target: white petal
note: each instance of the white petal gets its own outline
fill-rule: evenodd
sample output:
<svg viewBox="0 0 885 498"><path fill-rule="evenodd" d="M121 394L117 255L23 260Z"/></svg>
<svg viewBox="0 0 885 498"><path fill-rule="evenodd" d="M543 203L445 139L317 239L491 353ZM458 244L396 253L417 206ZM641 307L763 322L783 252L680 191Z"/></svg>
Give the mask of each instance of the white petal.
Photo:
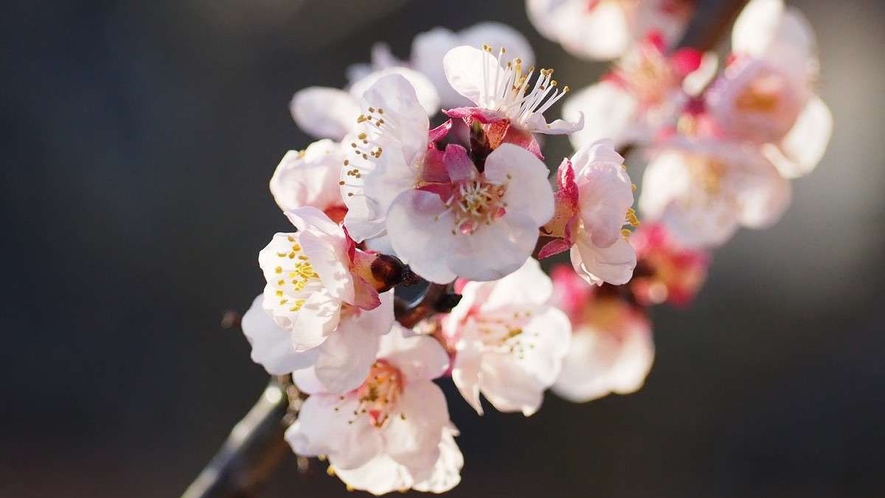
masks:
<svg viewBox="0 0 885 498"><path fill-rule="evenodd" d="M452 370L452 380L465 400L479 415L483 415L483 410L480 399L480 390L482 359L482 343L475 341L459 341L458 350L454 360L454 366Z"/></svg>
<svg viewBox="0 0 885 498"><path fill-rule="evenodd" d="M419 102L428 116L432 116L439 111L440 99L435 86L426 76L414 70L403 67L393 67L374 72L353 83L349 90L352 96L356 99L361 98L364 93L379 80L384 77L393 74L401 75L411 83L416 93Z"/></svg>
<svg viewBox="0 0 885 498"><path fill-rule="evenodd" d="M738 216L741 224L747 227L760 229L770 227L780 219L791 202L791 185L789 181L781 176L775 167L765 158L759 154L754 153L741 170L736 195L736 199L739 206L739 212Z"/></svg>
<svg viewBox="0 0 885 498"><path fill-rule="evenodd" d="M445 350L433 337L421 335L411 335L408 330L395 323L390 333L382 336L378 357L387 360L401 371L407 382L415 382L434 379L442 375L449 367L449 357Z"/></svg>
<svg viewBox="0 0 885 498"><path fill-rule="evenodd" d="M536 222L538 227L542 226L552 219L554 211L554 195L548 179L549 171L543 162L530 152L515 145L506 143L501 145L486 158L484 175L490 182L508 185L503 198L508 214L519 214L527 217Z"/></svg>
<svg viewBox="0 0 885 498"><path fill-rule="evenodd" d="M492 282L470 282L465 286L464 293L468 293L467 287L488 286L492 289L484 299L481 305L482 310L493 310L505 307L522 307L533 308L544 305L548 302L553 292L553 285L549 276L542 270L538 261L530 257L522 267L498 281ZM461 303L456 307L461 308Z"/></svg>
<svg viewBox="0 0 885 498"><path fill-rule="evenodd" d="M394 321L393 304L393 290L380 295L382 305L372 310L358 312L341 320L337 329L332 332L320 348L314 369L319 380L326 386L327 392L336 393L344 393L357 388L364 382L377 355L381 336L390 331Z"/></svg>
<svg viewBox="0 0 885 498"><path fill-rule="evenodd" d="M382 432L386 451L392 458L409 469L412 474L429 471L435 464L439 456L439 444L442 434L442 429L450 421L445 397L441 389L430 381L412 381L407 377L405 387L398 401L397 406Z"/></svg>
<svg viewBox="0 0 885 498"><path fill-rule="evenodd" d="M602 330L587 326L576 330L572 338L571 346L553 390L559 395L571 401L578 402L588 401L605 396L611 392L622 394L632 393L641 388L654 360L654 346L650 329L647 321L637 320L622 332Z"/></svg>
<svg viewBox="0 0 885 498"><path fill-rule="evenodd" d="M461 44L476 47L486 44L490 46L496 51L501 48L506 49L506 56L508 60L520 57L523 67L533 67L535 58L533 51L527 39L517 30L507 25L496 22L482 22L464 29L458 32Z"/></svg>
<svg viewBox="0 0 885 498"><path fill-rule="evenodd" d="M519 269L531 255L539 236L539 224L536 217L529 217L519 213L509 212L504 216L488 225L483 225L473 234L465 235L458 232L455 236L456 242L444 255L448 262L448 266L454 274L469 280L478 281L488 281L500 279Z"/></svg>
<svg viewBox="0 0 885 498"><path fill-rule="evenodd" d="M446 108L460 107L466 105L468 101L451 87L447 81L443 64L443 58L448 51L461 44L458 36L448 29L438 27L420 34L414 38L411 53L411 59L412 67L426 76L433 82L440 96L441 105Z"/></svg>
<svg viewBox="0 0 885 498"><path fill-rule="evenodd" d="M308 230L301 233L300 244L311 265L327 291L333 296L347 303L354 303L354 283L349 267L349 261L344 244L344 239L335 238L314 230Z"/></svg>
<svg viewBox="0 0 885 498"><path fill-rule="evenodd" d="M382 445L380 434L366 416L358 417L353 415L358 406L358 400L352 396L341 399L339 395L323 394L313 394L303 403L297 419L285 433L285 437L295 453L302 456L314 456L327 455L331 464L336 468L347 469L360 467L377 455L381 449Z"/></svg>
<svg viewBox="0 0 885 498"><path fill-rule="evenodd" d="M360 111L358 102L347 92L338 89L321 87L311 87L300 91L295 94L290 104L290 111L296 123L303 131L318 138L329 138L340 141L355 123Z"/></svg>
<svg viewBox="0 0 885 498"><path fill-rule="evenodd" d="M780 150L774 147L769 147L767 153L782 175L787 178L796 178L811 172L819 163L827 149L833 130L833 118L828 106L816 96L810 100L793 127L780 145Z"/></svg>
<svg viewBox="0 0 885 498"><path fill-rule="evenodd" d="M526 417L535 413L542 403L545 387L528 372L521 368L519 364L513 360L509 354L486 354L483 359L481 389L484 396L499 412L522 412Z"/></svg>
<svg viewBox="0 0 885 498"><path fill-rule="evenodd" d="M251 359L261 365L272 375L283 375L288 374L296 370L309 367L316 361L318 350L316 349L301 353L296 352L293 346L290 332L278 326L262 306L263 295L258 295L247 312L243 315L241 327L252 348Z"/></svg>
<svg viewBox="0 0 885 498"><path fill-rule="evenodd" d="M445 56L443 61L446 77L450 85L461 95L478 105L482 106L490 97L489 92L494 90L487 86L486 75L493 75L503 70L493 56L481 49L469 46L460 46L450 50Z"/></svg>
<svg viewBox="0 0 885 498"><path fill-rule="evenodd" d="M444 428L442 439L439 446L440 455L437 461L433 468L432 473L428 478L413 485L413 489L424 492L442 493L450 490L460 483L460 472L464 464L464 458L454 438L456 431L448 428Z"/></svg>
<svg viewBox="0 0 885 498"><path fill-rule="evenodd" d="M661 218L665 210L671 202L684 196L690 191L692 179L685 157L680 151L664 151L653 157L647 166L643 177L641 194L638 203L643 216L656 221Z"/></svg>
<svg viewBox="0 0 885 498"><path fill-rule="evenodd" d="M305 151L290 151L283 157L270 181L270 189L275 200L284 212L306 206L311 206L321 209L343 204L338 183L339 174L343 160L338 144L328 139L312 143Z"/></svg>
<svg viewBox="0 0 885 498"><path fill-rule="evenodd" d="M608 247L598 247L584 237L579 237L576 243L571 249L570 255L572 263L577 273L589 283L597 285L606 282L615 285L623 285L631 279L633 271L636 265L636 255L632 245L621 237L612 245Z"/></svg>
<svg viewBox="0 0 885 498"><path fill-rule="evenodd" d="M454 216L450 213L443 214L447 208L438 195L429 192L417 191L402 192L392 204L387 214L388 235L392 246L397 254L415 273L432 282L447 283L455 279L456 275L451 271L446 263L446 255L450 253L456 237L452 232L454 225Z"/></svg>
<svg viewBox="0 0 885 498"><path fill-rule="evenodd" d="M413 485L414 481L407 468L394 460L386 454L380 454L360 467L352 469L343 469L335 468L335 474L347 485L354 489L368 492L377 496L397 491L406 491Z"/></svg>
<svg viewBox="0 0 885 498"><path fill-rule="evenodd" d="M407 164L413 164L426 150L428 142L429 120L426 113L419 100L414 87L406 78L399 74L390 74L381 78L376 82L362 95L362 111L368 115L368 107L383 111L383 119L387 123L393 137L400 142L403 155Z"/></svg>
<svg viewBox="0 0 885 498"><path fill-rule="evenodd" d="M296 351L305 351L318 346L324 342L329 333L337 327L339 322L341 301L333 297L325 290L312 293L298 312L292 325L291 338ZM265 308L267 303L265 295Z"/></svg>
<svg viewBox="0 0 885 498"><path fill-rule="evenodd" d="M774 35L785 7L783 0L751 0L744 8L735 21L732 32L731 41L731 50L736 53L759 56L764 54Z"/></svg>
<svg viewBox="0 0 885 498"><path fill-rule="evenodd" d="M580 217L583 222L583 230L588 232L594 244L601 247L611 246L620 236L620 231L623 226L627 209L633 205L632 183L623 164L623 158L615 152L610 141L601 141L576 152L572 162L576 175L576 182L579 192Z"/></svg>
<svg viewBox="0 0 885 498"><path fill-rule="evenodd" d="M565 99L563 107L563 117L568 120L576 120L582 113L584 117L584 125L582 129L569 136L574 147L578 148L605 138L613 140L615 147L620 147L628 141L632 140L634 133L632 129L637 118L638 102L632 94L611 82L603 81L584 89Z"/></svg>
<svg viewBox="0 0 885 498"><path fill-rule="evenodd" d="M587 59L596 60L609 60L619 57L629 48L633 38L626 14L620 2L599 2L595 8L588 12L584 3L580 2L567 2L565 8L559 9L557 15L560 28L560 41L564 49L576 56Z"/></svg>

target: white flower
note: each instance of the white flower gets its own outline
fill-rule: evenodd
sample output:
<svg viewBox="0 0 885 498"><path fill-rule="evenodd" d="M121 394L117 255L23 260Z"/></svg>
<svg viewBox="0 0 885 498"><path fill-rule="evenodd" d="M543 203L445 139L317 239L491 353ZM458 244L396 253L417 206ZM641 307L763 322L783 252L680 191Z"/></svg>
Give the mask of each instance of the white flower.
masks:
<svg viewBox="0 0 885 498"><path fill-rule="evenodd" d="M568 319L562 311L548 305L553 290L551 280L541 269L537 261L530 258L519 270L496 282L469 282L463 287L461 301L442 322L444 333L456 350L452 373L452 377L463 397L482 415L480 392L500 412L521 412L528 417L540 408L545 390L550 387L558 375L562 359L568 350L570 330Z"/></svg>
<svg viewBox="0 0 885 498"><path fill-rule="evenodd" d="M392 55L387 44L377 44L373 46L371 64L353 65L349 70L349 78L353 81L361 79L373 71L395 67L408 67L426 76L435 86L440 98L441 105L445 108L464 106L469 102L449 85L444 72L443 59L446 53L453 48L464 45L477 46L484 44L495 46L506 47L512 56L521 58L524 64L531 65L534 60L532 48L523 35L511 27L497 22L482 22L457 32L439 27L417 35L412 44L410 61L401 61Z"/></svg>
<svg viewBox="0 0 885 498"><path fill-rule="evenodd" d="M387 231L396 254L417 274L430 281L440 283L450 282L459 276L471 280L485 281L499 279L520 268L533 251L539 235L538 229L552 218L554 208L553 193L547 178L547 167L529 151L511 144L502 144L486 158L483 173L479 172L462 147L449 144L442 159L449 177L447 181L404 191L393 201L387 214Z"/></svg>
<svg viewBox="0 0 885 498"><path fill-rule="evenodd" d="M603 294L601 289L590 287L565 268L561 267L554 270L553 277L555 291L552 303L566 312L572 324L572 339L568 353L563 362L561 371L553 387L554 392L570 401L581 402L593 400L612 393L625 394L634 392L641 388L654 360L654 346L650 322L645 314L617 296Z"/></svg>
<svg viewBox="0 0 885 498"><path fill-rule="evenodd" d="M523 74L523 62L517 57L508 62L503 61L505 50L501 48L496 59L491 53L491 47L486 45L482 50L468 46L460 46L449 51L444 58L445 73L450 85L459 93L474 103L475 107L456 108L445 111L448 116L479 121L485 125L507 120L510 126L524 132L547 134L567 134L582 128L583 118L573 122L557 120L548 124L542 114L570 91L568 85L559 90L557 81L552 79L553 69L541 69L533 85L529 83L534 71L533 67ZM492 143L500 142L492 138Z"/></svg>
<svg viewBox="0 0 885 498"><path fill-rule="evenodd" d="M285 212L308 206L314 207L323 211L331 218L340 221L343 217L346 208L342 199L339 184L340 169L346 152L339 143L324 139L311 144L303 151L288 151L277 167L270 181L270 190L280 208Z"/></svg>
<svg viewBox="0 0 885 498"><path fill-rule="evenodd" d="M345 469L335 468L335 474L351 488L366 491L375 495L380 495L395 491L413 490L439 494L453 489L461 480L460 473L464 463L463 456L454 439L460 433L451 425L443 428L442 438L439 444L440 455L428 476L424 478L425 472L414 474L406 467L387 454L380 454L362 466L355 469Z"/></svg>
<svg viewBox="0 0 885 498"><path fill-rule="evenodd" d="M415 91L405 78L398 75L389 75L380 79L364 93L361 104L363 113L358 116L357 134L350 143L351 152L343 163L341 178L341 189L348 211L344 221L351 236L358 242L385 234L386 213L391 203L400 192L414 187L422 177L429 143L429 121L420 104Z"/></svg>
<svg viewBox="0 0 885 498"><path fill-rule="evenodd" d="M316 208L304 207L285 213L297 229L298 233L277 233L265 249L259 253L259 262L267 282L264 292L263 307L273 318L277 325L291 332L294 350L301 352L319 346L339 324L342 305L349 304L364 309L372 309L380 305L377 291L367 278L368 255L354 248L341 227Z"/></svg>
<svg viewBox="0 0 885 498"><path fill-rule="evenodd" d="M570 249L571 260L576 272L589 283L600 285L604 282L620 285L629 281L636 264L635 251L625 237L629 234L622 229L626 223L637 225L638 221L631 207L633 203L632 183L623 165L623 159L614 149L611 140L602 140L578 150L571 159L564 160L558 172L559 189L556 195L557 205L555 218L543 229L545 235L557 238L543 247L539 256L544 258Z"/></svg>
<svg viewBox="0 0 885 498"><path fill-rule="evenodd" d="M827 105L814 94L814 84L817 80L819 67L814 34L807 20L797 9L785 6L782 0L751 0L735 22L732 34L732 49L737 59L736 63L729 67L711 91L708 99L711 112L725 132L740 139L750 140L763 145L763 151L785 177L794 178L808 173L816 167L826 150L832 134L833 118Z"/></svg>
<svg viewBox="0 0 885 498"><path fill-rule="evenodd" d="M394 322L393 303L393 290L380 294L381 305L371 310L364 310L348 305L344 306L339 324L318 347L302 352L296 351L293 342L293 333L278 326L262 308L263 295L259 295L242 319L242 328L252 348L252 359L273 375L289 374L296 370L312 368L316 376L329 392L345 392L357 388L367 376L378 352L380 337L389 332Z"/></svg>
<svg viewBox="0 0 885 498"><path fill-rule="evenodd" d="M285 437L296 454L304 456L327 456L332 468L349 485L379 494L410 487L444 490L457 483L457 473L463 462L450 438L453 433L443 392L431 381L444 373L448 367L448 355L435 339L425 336L417 336L396 324L394 329L382 338L378 356L364 382L356 389L343 394L331 393L316 378L312 370L300 370L293 373L293 380L300 391L309 395L300 410L297 421L286 431Z"/></svg>
<svg viewBox="0 0 885 498"><path fill-rule="evenodd" d="M636 39L640 39L652 32L659 33L669 45L678 40L685 28L693 10L692 2L679 0L526 0L530 20L543 36L560 44L573 55L590 60L606 60L618 58L628 50Z"/></svg>
<svg viewBox="0 0 885 498"><path fill-rule="evenodd" d="M755 148L721 141L684 141L664 146L646 169L639 203L643 216L653 221L661 221L678 241L688 247L716 247L727 241L740 226L752 228L765 228L775 223L784 212L791 199L791 185L779 173L772 163Z"/></svg>
<svg viewBox="0 0 885 498"><path fill-rule="evenodd" d="M297 125L305 132L318 138L329 138L340 141L353 129L360 114L360 100L364 92L380 79L392 74L398 74L407 80L417 93L419 103L426 115L434 115L439 109L439 97L433 84L423 75L411 69L396 67L373 72L354 82L348 90L323 87L310 87L296 92L290 104L290 111Z"/></svg>
<svg viewBox="0 0 885 498"><path fill-rule="evenodd" d="M718 63L715 54L705 54L693 49L680 49L669 55L663 42L659 37L651 36L639 42L597 83L577 92L566 100L563 107L563 116L567 119L576 119L583 115L585 120L583 129L569 136L572 144L577 148L605 138L613 140L616 147L651 141L661 127L669 125L691 95L699 93L715 75Z"/></svg>

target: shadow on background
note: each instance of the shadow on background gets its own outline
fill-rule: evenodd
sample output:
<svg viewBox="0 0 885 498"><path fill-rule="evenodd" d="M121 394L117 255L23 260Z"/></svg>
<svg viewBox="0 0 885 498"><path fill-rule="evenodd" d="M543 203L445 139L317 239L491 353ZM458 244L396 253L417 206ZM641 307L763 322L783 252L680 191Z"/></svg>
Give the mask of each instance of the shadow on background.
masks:
<svg viewBox="0 0 885 498"><path fill-rule="evenodd" d="M0 420L0 497L150 497L179 495L263 389L265 373L251 362L242 334L219 329L221 313L228 308L245 309L263 285L255 256L274 232L289 227L266 190L269 177L284 152L309 143L289 118L287 103L294 90L311 85L342 86L346 65L366 59L373 41L386 40L403 57L413 35L437 25L458 29L486 19L510 23L530 36L541 64L555 67L560 80L578 88L598 78L604 66L579 62L535 35L519 1L462 2L237 0L167 0L155 2L91 2L87 7L44 1L5 3L0 21L4 65L2 203L4 277ZM795 183L793 207L775 229L743 233L717 254L707 288L690 311L656 310L657 364L641 393L576 406L548 395L544 409L532 418L491 413L481 420L448 388L450 403L467 462L462 483L450 496L779 497L885 496L882 474L885 408L885 310L881 304L885 283L885 163L882 159L883 3L873 0L818 2L791 2L804 10L818 31L823 69L821 93L835 113L836 131L826 158L814 174ZM344 495L344 486L318 468L299 476L290 457L272 481L267 497ZM566 141L553 139L547 153L550 165L569 152Z"/></svg>

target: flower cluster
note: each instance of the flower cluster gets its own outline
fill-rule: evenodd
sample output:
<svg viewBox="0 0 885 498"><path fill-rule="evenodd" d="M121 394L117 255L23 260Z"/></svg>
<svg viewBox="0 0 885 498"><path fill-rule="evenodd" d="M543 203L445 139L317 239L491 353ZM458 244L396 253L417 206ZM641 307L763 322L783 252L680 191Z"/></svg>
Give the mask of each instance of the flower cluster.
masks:
<svg viewBox="0 0 885 498"><path fill-rule="evenodd" d="M409 60L397 60L384 44L374 47L371 63L351 67L348 89L313 87L296 92L290 107L297 125L320 140L284 156L270 182L271 194L295 229L275 234L257 258L267 284L241 322L255 361L273 375L290 377L303 402L284 436L298 456L327 458L330 470L350 488L377 494L411 489L439 493L457 486L464 463L445 396L434 380L450 378L465 401L481 415L488 408L531 416L540 408L548 388L571 401L587 401L613 393L631 393L643 385L655 358L649 307L660 303L687 306L703 284L710 261L708 249L727 240L739 225L758 227L771 224L789 203L789 179L810 171L822 156L831 128L827 108L812 92L817 67L812 36L802 16L775 0L753 0L734 26L733 53L719 76L716 57L691 49L670 48L691 13L691 2L665 1L527 1L530 15L541 31L578 54L594 58L623 57L601 82L574 95L554 78L552 69L535 69L526 39L505 26L487 22L456 33L439 28L416 37ZM644 147L651 155L639 201L644 223L633 209L635 189L622 156L628 145ZM561 161L552 179L539 140L540 135L567 135L577 150ZM439 301L411 304L401 297L421 285ZM538 261L567 253L571 264L556 267L549 278ZM547 119L550 109L565 97L564 119Z"/></svg>

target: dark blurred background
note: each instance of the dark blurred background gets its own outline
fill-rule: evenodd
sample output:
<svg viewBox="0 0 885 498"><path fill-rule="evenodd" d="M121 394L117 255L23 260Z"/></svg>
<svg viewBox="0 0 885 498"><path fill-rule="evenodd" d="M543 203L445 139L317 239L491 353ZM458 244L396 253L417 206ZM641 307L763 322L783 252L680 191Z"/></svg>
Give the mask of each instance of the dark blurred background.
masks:
<svg viewBox="0 0 885 498"><path fill-rule="evenodd" d="M262 391L266 378L239 332L219 328L224 309L244 310L264 285L255 256L274 232L289 227L268 194L267 182L282 154L309 143L292 122L286 106L294 90L309 85L342 86L346 64L367 60L372 42L387 40L404 57L414 35L439 24L456 30L487 19L515 25L530 38L539 60L575 89L592 82L605 66L576 61L530 28L521 1L407 1L185 0L90 2L4 1L0 18L2 137L3 343L0 352L0 497L178 497ZM885 305L885 162L882 157L885 3L878 0L808 1L789 2L804 10L818 33L823 71L821 93L834 112L837 128L825 160L814 174L796 182L793 207L774 230L742 232L716 255L709 283L690 311L655 310L657 362L642 392L577 406L548 395L544 408L533 418L491 412L482 420L454 395L449 398L466 461L462 483L450 496L751 497L885 497L883 445L885 441ZM290 456L268 486L266 497L344 495L344 486L318 469L300 476ZM566 140L553 139L546 155L554 159L569 153Z"/></svg>

